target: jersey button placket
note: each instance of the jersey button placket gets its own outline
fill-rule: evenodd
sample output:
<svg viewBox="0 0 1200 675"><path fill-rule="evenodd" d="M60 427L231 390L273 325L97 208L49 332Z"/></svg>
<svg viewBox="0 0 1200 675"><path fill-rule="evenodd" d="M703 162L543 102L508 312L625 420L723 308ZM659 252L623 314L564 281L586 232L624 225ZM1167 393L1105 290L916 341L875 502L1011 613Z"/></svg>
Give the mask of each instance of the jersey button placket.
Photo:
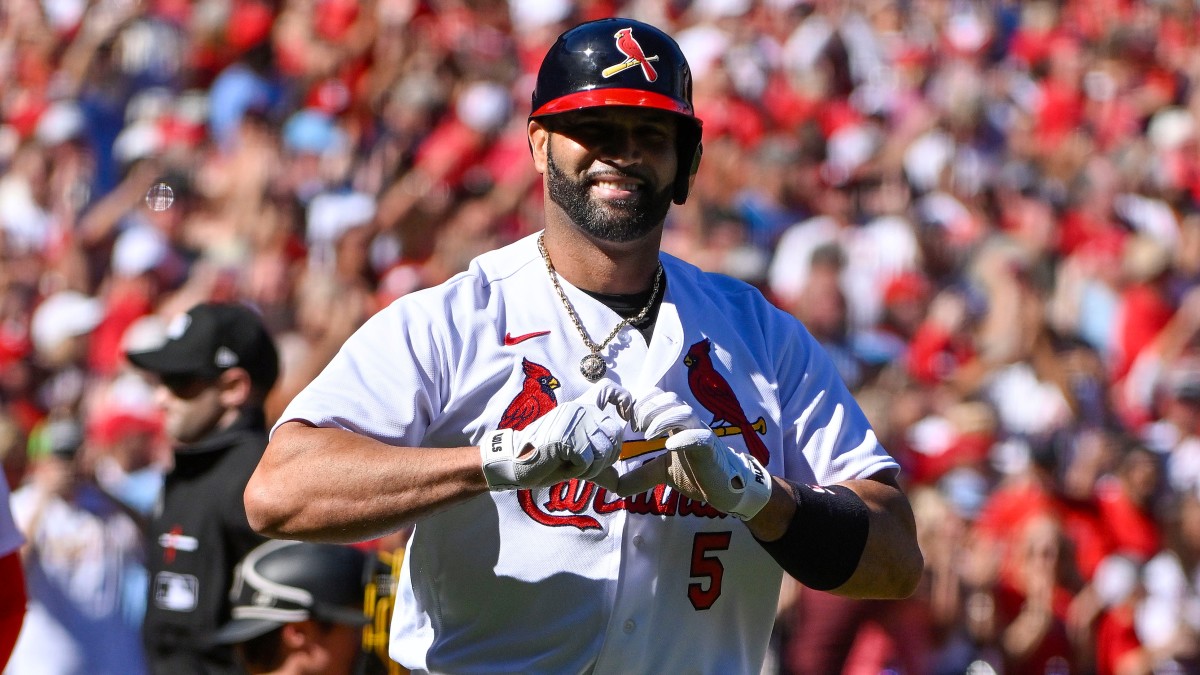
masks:
<svg viewBox="0 0 1200 675"><path fill-rule="evenodd" d="M654 586L658 565L656 552L650 544L654 541L652 534L638 532L647 526L643 517L630 517L626 514L622 531L623 574L627 577L618 587L607 632L607 639L597 659L595 673L625 673L630 653L646 648L644 641L647 637L645 631L637 631L638 621L644 619L646 596L636 590Z"/></svg>

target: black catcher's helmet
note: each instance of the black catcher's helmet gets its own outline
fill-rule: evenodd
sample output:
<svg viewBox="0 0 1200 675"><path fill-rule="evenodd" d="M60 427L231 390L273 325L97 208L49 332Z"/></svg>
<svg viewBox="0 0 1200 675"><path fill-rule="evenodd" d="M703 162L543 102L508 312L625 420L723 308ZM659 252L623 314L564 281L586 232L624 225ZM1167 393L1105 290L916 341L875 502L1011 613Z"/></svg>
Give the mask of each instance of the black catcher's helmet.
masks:
<svg viewBox="0 0 1200 675"><path fill-rule="evenodd" d="M247 554L238 564L230 594L232 618L213 635L213 643L230 644L244 642L288 623L311 619L360 626L370 622L363 609L366 578L370 560L367 554L348 546L281 540L268 540Z"/></svg>
<svg viewBox="0 0 1200 675"><path fill-rule="evenodd" d="M610 18L583 23L563 33L547 53L540 68L532 98L531 119L564 112L599 106L623 106L656 108L677 114L682 118L677 144L680 169L674 187L673 200L681 205L686 199L691 175L697 170L701 153L701 122L695 115L692 103L692 81L690 68L677 43L664 32L646 23L624 18Z"/></svg>

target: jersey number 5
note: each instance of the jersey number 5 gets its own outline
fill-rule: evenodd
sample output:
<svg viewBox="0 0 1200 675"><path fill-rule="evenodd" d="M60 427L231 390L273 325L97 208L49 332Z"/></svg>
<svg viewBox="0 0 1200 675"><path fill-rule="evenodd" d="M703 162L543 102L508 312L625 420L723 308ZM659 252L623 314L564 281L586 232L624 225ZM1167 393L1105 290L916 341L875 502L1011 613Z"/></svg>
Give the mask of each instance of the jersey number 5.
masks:
<svg viewBox="0 0 1200 675"><path fill-rule="evenodd" d="M701 532L695 534L691 558L690 577L703 580L688 584L688 597L696 610L708 610L721 595L724 566L718 557L710 552L728 550L732 532Z"/></svg>

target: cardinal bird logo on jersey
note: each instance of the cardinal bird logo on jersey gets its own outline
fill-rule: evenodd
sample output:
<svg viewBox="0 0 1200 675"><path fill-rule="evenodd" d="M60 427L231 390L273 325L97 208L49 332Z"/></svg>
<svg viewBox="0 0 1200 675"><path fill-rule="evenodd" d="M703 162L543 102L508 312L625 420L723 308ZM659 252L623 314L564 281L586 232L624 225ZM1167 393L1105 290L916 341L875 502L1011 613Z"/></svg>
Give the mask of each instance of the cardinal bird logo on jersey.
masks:
<svg viewBox="0 0 1200 675"><path fill-rule="evenodd" d="M711 341L706 338L690 346L683 363L688 367L688 384L693 395L700 404L714 415L710 425L715 427L717 421L725 422L730 426L739 428L752 456L764 465L769 462L769 451L748 419L728 382L715 368L710 355Z"/></svg>
<svg viewBox="0 0 1200 675"><path fill-rule="evenodd" d="M500 420L499 427L517 430L521 430L557 406L557 400L554 391L561 385L546 367L523 358L522 365L525 377L521 391L508 406Z"/></svg>
<svg viewBox="0 0 1200 675"><path fill-rule="evenodd" d="M583 478L572 478L549 487L539 498L532 489L518 489L517 499L522 511L534 522L547 527L573 527L581 531L604 530L598 516L624 510L630 514L711 519L728 517L705 502L694 501L662 484L642 494L622 498ZM766 464L768 453L757 433L765 433L766 423L762 418L750 425L725 380L715 372L708 354L710 346L708 339L693 346L684 362L689 368L689 383L695 396L714 412L714 421L725 420L729 425L714 427L714 432L721 436L743 434L754 455ZM547 368L523 358L524 379L521 392L512 400L502 417L499 427L520 430L558 405L555 390L561 385ZM624 442L626 447L640 446L629 456L637 456L665 448L665 437ZM716 383L716 389L730 404L720 408L704 401L715 396L709 384L698 385L697 382ZM703 377L694 377L699 371L708 371Z"/></svg>
<svg viewBox="0 0 1200 675"><path fill-rule="evenodd" d="M499 427L521 430L557 406L557 398L554 390L560 388L560 383L546 367L522 358L524 378L521 390L509 405L502 416ZM536 502L532 491L528 489L517 490L518 501L523 511L535 521L543 525L555 527L573 526L581 530L601 529L600 523L592 516L577 514L563 516L550 514L541 510ZM574 479L552 487L550 492L563 491L582 482ZM595 487L588 487L589 492Z"/></svg>
<svg viewBox="0 0 1200 675"><path fill-rule="evenodd" d="M602 72L603 78L608 78L627 69L640 66L647 81L652 82L657 80L658 74L650 62L658 60L658 55L646 56L641 46L632 34L632 28L625 28L618 31L614 36L616 40L616 46L626 57L625 61L605 68Z"/></svg>

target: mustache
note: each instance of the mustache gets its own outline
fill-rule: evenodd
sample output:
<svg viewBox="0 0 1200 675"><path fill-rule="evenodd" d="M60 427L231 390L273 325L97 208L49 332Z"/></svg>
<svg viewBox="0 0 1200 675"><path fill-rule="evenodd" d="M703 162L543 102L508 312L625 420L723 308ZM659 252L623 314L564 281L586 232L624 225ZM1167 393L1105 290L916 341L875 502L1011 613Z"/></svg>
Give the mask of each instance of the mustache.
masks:
<svg viewBox="0 0 1200 675"><path fill-rule="evenodd" d="M587 181L629 179L638 181L643 184L652 186L654 183L651 176L641 170L635 169L620 169L613 167L605 167L607 168L591 170L584 176Z"/></svg>

